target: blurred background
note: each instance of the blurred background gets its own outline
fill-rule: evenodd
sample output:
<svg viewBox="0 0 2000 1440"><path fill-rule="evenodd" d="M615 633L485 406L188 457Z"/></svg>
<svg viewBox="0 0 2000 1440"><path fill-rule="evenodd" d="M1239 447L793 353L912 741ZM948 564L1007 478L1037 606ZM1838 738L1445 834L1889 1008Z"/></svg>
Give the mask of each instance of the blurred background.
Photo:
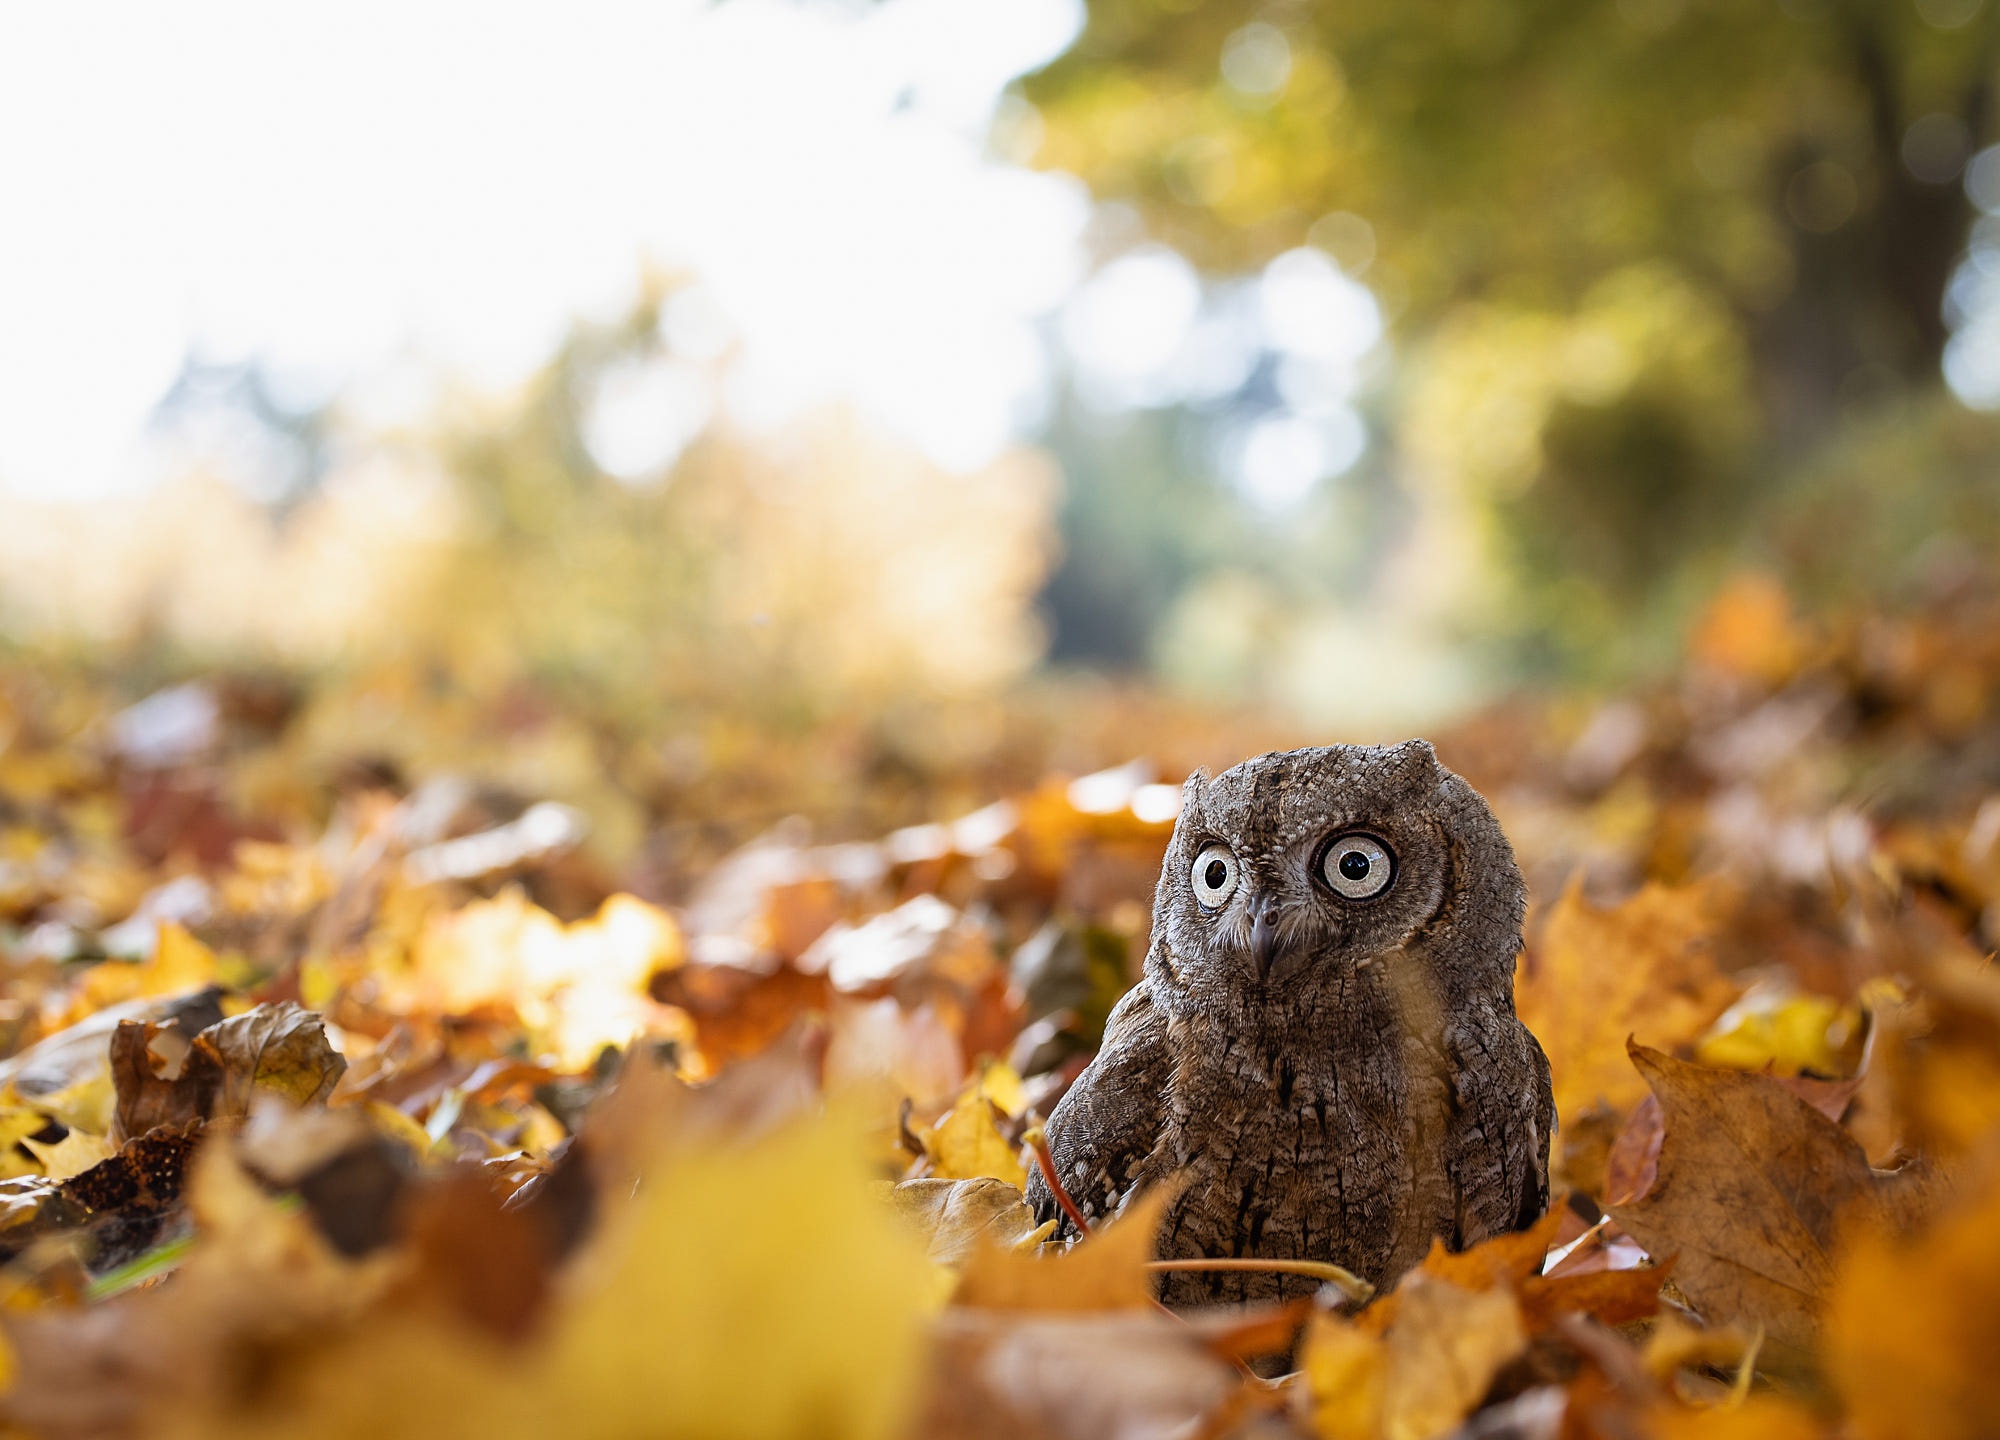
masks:
<svg viewBox="0 0 2000 1440"><path fill-rule="evenodd" d="M385 771L471 767L582 808L610 856L743 834L795 810L857 833L961 811L1040 776L1152 753L1165 770L1289 742L1388 737L1455 724L1522 694L1607 693L1668 671L1694 625L1754 672L1804 617L1925 607L1984 585L2000 534L1999 10L1981 0L1267 0L666 0L662 3L254 5L18 7L0 20L0 596L14 714L62 730L53 675L96 687L75 713L180 695L120 719L113 748L166 761L215 743L218 723L284 728L284 759L229 772L243 805L273 813L363 759Z"/></svg>

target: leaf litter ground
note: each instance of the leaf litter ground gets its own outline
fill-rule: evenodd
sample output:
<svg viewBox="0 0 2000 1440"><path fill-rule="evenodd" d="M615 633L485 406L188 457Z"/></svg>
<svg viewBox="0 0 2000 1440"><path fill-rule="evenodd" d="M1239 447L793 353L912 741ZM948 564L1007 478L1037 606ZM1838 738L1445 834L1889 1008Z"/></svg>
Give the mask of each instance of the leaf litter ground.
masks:
<svg viewBox="0 0 2000 1440"><path fill-rule="evenodd" d="M2000 625L1980 602L1805 625L1751 581L1722 594L1672 679L1629 695L1516 702L1437 736L1440 753L1493 798L1540 899L1517 978L1517 1004L1550 1053L1561 1114L1558 1203L1535 1230L1429 1259L1384 1296L1329 1280L1307 1304L1169 1314L1154 1303L1153 1199L1061 1251L1020 1200L1042 1118L1088 1060L1109 1007L1135 974L1179 767L1233 756L1178 753L1093 774L977 794L959 818L826 845L789 823L696 862L689 796L654 806L651 835L613 863L564 799L438 769L415 784L381 756L338 754L312 715L353 695L249 705L240 676L203 680L121 710L91 680L56 667L8 674L0 865L6 980L0 1015L0 1425L41 1436L415 1435L1532 1436L1978 1436L1999 1432L2000 983L1987 959L2000 923Z"/></svg>

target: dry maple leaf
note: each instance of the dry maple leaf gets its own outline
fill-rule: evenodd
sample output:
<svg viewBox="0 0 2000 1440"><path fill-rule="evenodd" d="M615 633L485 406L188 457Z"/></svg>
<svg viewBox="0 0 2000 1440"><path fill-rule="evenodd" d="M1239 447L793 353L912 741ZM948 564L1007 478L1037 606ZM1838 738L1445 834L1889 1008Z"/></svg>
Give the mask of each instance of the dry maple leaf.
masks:
<svg viewBox="0 0 2000 1440"><path fill-rule="evenodd" d="M1645 1086L1626 1060L1623 1043L1631 1034L1658 1048L1671 1049L1693 1042L1736 998L1739 988L1717 971L1711 952L1718 900L1711 889L1650 884L1617 906L1597 910L1586 903L1574 879L1535 931L1516 978L1516 1009L1549 1056L1558 1115L1574 1116L1600 1100L1623 1112L1645 1097Z"/></svg>
<svg viewBox="0 0 2000 1440"><path fill-rule="evenodd" d="M1926 1185L1918 1174L1874 1172L1855 1139L1774 1078L1691 1065L1634 1044L1631 1059L1659 1101L1665 1128L1654 1175L1647 1191L1610 1210L1621 1226L1656 1256L1676 1256L1675 1282L1709 1319L1764 1325L1769 1339L1769 1358L1786 1368L1804 1363L1817 1336L1821 1301L1832 1278L1836 1235L1842 1224L1872 1219L1897 1227L1922 1204Z"/></svg>

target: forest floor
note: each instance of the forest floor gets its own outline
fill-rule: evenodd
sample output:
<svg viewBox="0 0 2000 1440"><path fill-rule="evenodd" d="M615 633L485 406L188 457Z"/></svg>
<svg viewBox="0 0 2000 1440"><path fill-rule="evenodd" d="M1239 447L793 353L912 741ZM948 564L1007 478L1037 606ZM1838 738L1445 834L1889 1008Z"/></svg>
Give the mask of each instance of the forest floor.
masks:
<svg viewBox="0 0 2000 1440"><path fill-rule="evenodd" d="M1725 590L1672 677L1623 695L1519 699L1434 736L1440 756L1492 799L1534 894L1516 1004L1550 1055L1560 1116L1554 1206L1537 1229L1429 1260L1372 1301L1332 1273L1316 1301L1180 1314L1152 1302L1152 1217L1143 1203L1059 1254L1019 1199L1043 1116L1082 1067L1145 949L1151 891L1187 764L1255 727L1154 729L1128 711L1127 764L1081 776L1048 768L1077 747L1017 745L1013 763L913 780L848 746L829 786L954 797L955 811L871 838L817 841L804 821L764 826L777 783L731 810L730 748L710 732L704 761L652 736L638 753L544 698L440 713L419 684L207 676L128 702L77 668L12 661L0 683L0 1427L29 1436L1225 1436L1988 1436L2000 1427L2000 912L2000 603L1970 589L1901 613L1800 620L1764 581ZM426 728L459 766L395 756L393 736ZM834 802L835 833L898 806Z"/></svg>

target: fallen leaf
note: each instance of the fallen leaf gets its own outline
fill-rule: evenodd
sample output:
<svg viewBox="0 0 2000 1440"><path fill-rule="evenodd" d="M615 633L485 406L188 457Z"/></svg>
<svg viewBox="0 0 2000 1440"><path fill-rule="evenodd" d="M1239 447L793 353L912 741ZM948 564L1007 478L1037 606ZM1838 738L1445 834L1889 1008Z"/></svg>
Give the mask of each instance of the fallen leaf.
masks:
<svg viewBox="0 0 2000 1440"><path fill-rule="evenodd" d="M1018 1249L1041 1231L1018 1186L988 1176L955 1180L927 1178L901 1182L890 1194L896 1213L918 1227L927 1240L929 1258L938 1263L955 1264L964 1260L976 1246L987 1245L1006 1250Z"/></svg>
<svg viewBox="0 0 2000 1440"><path fill-rule="evenodd" d="M1562 1206L1554 1206L1529 1229L1494 1236L1463 1251L1450 1251L1437 1239L1419 1268L1422 1274L1476 1291L1518 1284L1539 1274L1563 1219Z"/></svg>
<svg viewBox="0 0 2000 1440"><path fill-rule="evenodd" d="M1419 1272L1411 1283L1398 1289L1397 1319L1385 1338L1386 1354L1382 1394L1382 1432L1387 1440L1430 1440L1454 1430L1485 1395L1498 1371L1526 1348L1527 1338L1518 1304L1506 1287L1475 1292Z"/></svg>
<svg viewBox="0 0 2000 1440"><path fill-rule="evenodd" d="M922 1412L909 1434L969 1440L1101 1440L1105 1437L1164 1437L1188 1435L1234 1391L1239 1372L1207 1350L1187 1327L1161 1314L1133 1310L1099 1314L1035 1314L955 1308L941 1317L933 1332L933 1362Z"/></svg>
<svg viewBox="0 0 2000 1440"><path fill-rule="evenodd" d="M88 1010L93 1012L136 999L175 996L198 991L217 983L219 962L211 949L178 923L161 922L153 952L146 960L133 964L112 961L94 967L84 978L82 1000Z"/></svg>
<svg viewBox="0 0 2000 1440"><path fill-rule="evenodd" d="M1813 1075L1829 1079L1846 1075L1858 1068L1865 1031L1860 1007L1786 986L1756 985L1716 1020L1695 1046L1694 1059L1705 1065L1790 1076Z"/></svg>
<svg viewBox="0 0 2000 1440"><path fill-rule="evenodd" d="M1538 1333L1553 1326L1558 1317L1567 1314L1584 1314L1608 1326L1618 1326L1649 1317L1658 1311L1660 1288L1672 1272L1674 1262L1671 1258L1664 1264L1654 1267L1596 1271L1555 1277L1531 1276L1517 1287L1523 1318L1530 1332Z"/></svg>
<svg viewBox="0 0 2000 1440"><path fill-rule="evenodd" d="M1657 1257L1677 1256L1676 1283L1702 1313L1715 1321L1763 1325L1769 1337L1771 1359L1786 1367L1806 1363L1818 1332L1820 1302L1832 1277L1836 1233L1842 1222L1903 1216L1920 1203L1918 1176L1875 1173L1855 1140L1772 1078L1692 1065L1634 1044L1631 1059L1658 1098L1665 1126L1655 1176L1646 1191L1610 1209L1620 1225Z"/></svg>
<svg viewBox="0 0 2000 1440"><path fill-rule="evenodd" d="M1782 1396L1756 1395L1739 1404L1695 1407L1660 1405L1648 1415L1648 1433L1657 1440L1826 1440L1830 1433L1820 1417L1800 1402Z"/></svg>
<svg viewBox="0 0 2000 1440"><path fill-rule="evenodd" d="M873 1440L904 1434L915 1402L923 1304L932 1274L919 1246L877 1199L858 1157L860 1127L838 1118L793 1121L753 1143L687 1142L596 1230L536 1334L512 1349L462 1325L447 1306L381 1303L389 1270L338 1262L302 1215L281 1215L230 1162L203 1171L202 1216L218 1210L234 1228L203 1265L203 1247L173 1285L124 1297L76 1317L24 1316L11 1330L34 1381L6 1397L4 1413L51 1435L120 1434L142 1413L148 1433L176 1437L380 1437L474 1434L493 1440L608 1439L672 1431L721 1437L810 1433Z"/></svg>
<svg viewBox="0 0 2000 1440"><path fill-rule="evenodd" d="M246 1116L257 1093L270 1093L299 1106L325 1100L345 1069L346 1061L330 1044L321 1017L290 1002L263 1005L210 1026L189 1040L175 1027L130 1021L119 1024L110 1044L112 1077L117 1098L112 1137L134 1137L160 1126L184 1125L191 1120Z"/></svg>
<svg viewBox="0 0 2000 1440"><path fill-rule="evenodd" d="M1919 1234L1902 1241L1881 1224L1861 1228L1843 1257L1828 1298L1825 1347L1830 1377L1843 1400L1856 1434L1868 1440L1968 1440L2000 1434L2000 1388L1994 1369L2000 1345L2000 1185L1991 1184L1990 1156L1984 1184L1967 1184L1964 1195Z"/></svg>
<svg viewBox="0 0 2000 1440"><path fill-rule="evenodd" d="M1087 1311L1153 1308L1154 1285L1146 1264L1154 1258L1158 1228L1175 1187L1158 1184L1128 1204L1122 1214L1058 1255L1036 1256L991 1246L976 1247L968 1260L954 1302L959 1305L992 1310Z"/></svg>
<svg viewBox="0 0 2000 1440"><path fill-rule="evenodd" d="M1735 999L1738 988L1717 971L1711 952L1720 901L1710 888L1649 885L1619 905L1600 911L1584 901L1580 881L1572 881L1537 929L1516 976L1516 1005L1521 1018L1536 1035L1550 1059L1558 1115L1577 1114L1600 1100L1623 1113L1645 1097L1645 1085L1623 1056L1623 1041L1634 1034L1642 1043L1668 1050L1692 1043Z"/></svg>
<svg viewBox="0 0 2000 1440"><path fill-rule="evenodd" d="M219 988L207 987L193 992L159 999L139 999L98 1012L50 1036L0 1064L0 1086L11 1086L19 1100L73 1128L106 1134L111 1122L113 1095L109 1072L108 1047L112 1034L122 1022L178 1023L189 1034L222 1019Z"/></svg>
<svg viewBox="0 0 2000 1440"><path fill-rule="evenodd" d="M1923 968L1923 989L1913 1024L1893 1026L1882 1055L1896 1112L1910 1132L1910 1140L1926 1153L1949 1157L1973 1151L2000 1126L2000 977L1990 961L1974 959L1961 952L1934 955Z"/></svg>
<svg viewBox="0 0 2000 1440"><path fill-rule="evenodd" d="M247 1115L254 1092L266 1091L300 1106L325 1101L347 1066L344 1058L331 1046L321 1017L290 1002L263 1005L214 1025L195 1037L195 1050L211 1050L220 1066L221 1084L216 1100L216 1113L229 1116Z"/></svg>
<svg viewBox="0 0 2000 1440"><path fill-rule="evenodd" d="M43 1173L50 1181L60 1183L80 1174L114 1155L117 1149L107 1139L71 1129L60 1141L46 1144L27 1138L19 1142L27 1148L41 1165Z"/></svg>
<svg viewBox="0 0 2000 1440"><path fill-rule="evenodd" d="M924 1138L932 1164L932 1173L941 1179L960 1180L988 1176L1020 1189L1027 1182L1018 1146L1009 1142L998 1128L999 1113L978 1084L972 1085Z"/></svg>
<svg viewBox="0 0 2000 1440"><path fill-rule="evenodd" d="M1337 1315L1316 1316L1306 1332L1300 1367L1305 1377L1313 1432L1321 1440L1376 1440L1381 1433L1387 1359L1386 1347L1380 1335Z"/></svg>
<svg viewBox="0 0 2000 1440"><path fill-rule="evenodd" d="M117 1100L110 1134L121 1140L142 1135L157 1127L180 1125L212 1115L222 1075L212 1051L196 1049L192 1040L176 1026L126 1020L113 1032L109 1046L111 1076Z"/></svg>

